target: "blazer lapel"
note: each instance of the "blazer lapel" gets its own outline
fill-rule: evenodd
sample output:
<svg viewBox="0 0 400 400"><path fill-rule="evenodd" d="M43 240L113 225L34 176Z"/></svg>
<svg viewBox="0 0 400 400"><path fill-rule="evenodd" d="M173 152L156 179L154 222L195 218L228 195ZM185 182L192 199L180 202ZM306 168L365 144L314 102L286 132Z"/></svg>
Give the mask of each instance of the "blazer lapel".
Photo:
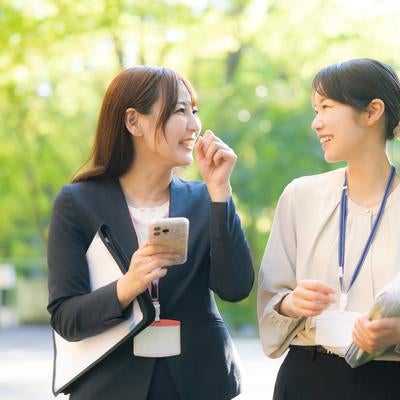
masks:
<svg viewBox="0 0 400 400"><path fill-rule="evenodd" d="M169 213L169 217L180 217L185 216L185 207L188 203L187 189L185 184L176 177L174 175L170 184L170 200Z"/></svg>
<svg viewBox="0 0 400 400"><path fill-rule="evenodd" d="M115 180L110 180L103 184L105 189L104 196L99 196L99 201L105 223L109 225L126 255L130 258L134 252L138 249L138 240L131 218L126 200L119 182L116 178ZM159 292L161 308L161 313L174 304L176 300L180 298L185 289L185 283L193 272L189 270L191 262L184 264L184 265L173 267L168 271L167 275L160 280L159 287ZM188 190L187 184L174 176L170 184L170 196L169 217L186 217L190 219L190 194ZM176 281L182 282L177 288Z"/></svg>
<svg viewBox="0 0 400 400"><path fill-rule="evenodd" d="M138 248L138 240L133 225L126 200L118 179L113 179L106 182L106 204L103 205L104 214L106 223L111 227L112 231L126 255L130 259L132 255Z"/></svg>
<svg viewBox="0 0 400 400"><path fill-rule="evenodd" d="M159 287L159 293L161 309L161 313L165 312L170 307L175 303L176 299L180 298L180 294L185 290L185 285L186 279L190 274L189 268L190 262L185 263L185 264L169 268L167 275L160 280ZM178 178L173 176L170 186L170 198L169 217L185 217L190 219L190 193L188 193L187 184ZM180 282L180 287L175 283L178 281ZM189 260L189 253L188 255L188 262ZM191 230L189 226L189 231Z"/></svg>

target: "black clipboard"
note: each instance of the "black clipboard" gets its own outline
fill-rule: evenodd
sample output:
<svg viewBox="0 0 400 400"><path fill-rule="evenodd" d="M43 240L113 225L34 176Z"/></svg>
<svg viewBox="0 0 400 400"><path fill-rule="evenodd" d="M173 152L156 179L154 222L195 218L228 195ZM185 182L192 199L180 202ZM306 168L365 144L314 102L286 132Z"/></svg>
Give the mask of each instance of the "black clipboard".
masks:
<svg viewBox="0 0 400 400"><path fill-rule="evenodd" d="M132 311L128 319L97 335L75 342L69 342L53 330L53 342L54 350L53 371L52 390L55 396L67 390L70 385L107 356L117 347L140 332L153 322L155 317L155 310L149 295L147 290L137 297L131 305ZM113 235L109 226L103 224L99 228L86 253L90 275L92 291L114 281L120 277L128 270L129 260Z"/></svg>

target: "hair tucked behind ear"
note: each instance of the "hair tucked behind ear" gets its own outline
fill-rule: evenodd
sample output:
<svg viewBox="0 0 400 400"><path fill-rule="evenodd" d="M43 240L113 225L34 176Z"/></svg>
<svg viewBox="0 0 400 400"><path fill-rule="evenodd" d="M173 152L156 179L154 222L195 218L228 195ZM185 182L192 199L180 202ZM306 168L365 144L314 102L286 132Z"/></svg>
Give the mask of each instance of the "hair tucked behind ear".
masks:
<svg viewBox="0 0 400 400"><path fill-rule="evenodd" d="M361 59L354 59L331 65L319 71L315 77L312 84L313 91L344 104L347 104L361 111L365 111L370 102L374 99L379 98L385 103L385 117L386 121L385 138L389 140L394 138L394 130L399 122L400 116L400 81L395 71L388 65L372 59L363 58Z"/></svg>
<svg viewBox="0 0 400 400"><path fill-rule="evenodd" d="M188 90L194 105L198 103L194 90L188 81L171 69L162 67L146 66L137 66L125 70L116 76L110 84L106 91L99 115L94 143L88 161L78 170L71 182L77 182L105 176L117 178L127 172L134 158L134 145L130 134L125 125L125 113L128 108L133 108L142 114L149 114L153 105L161 95L162 101L161 110L156 125L156 134L163 134L165 125L175 108L178 97L178 85L181 80Z"/></svg>

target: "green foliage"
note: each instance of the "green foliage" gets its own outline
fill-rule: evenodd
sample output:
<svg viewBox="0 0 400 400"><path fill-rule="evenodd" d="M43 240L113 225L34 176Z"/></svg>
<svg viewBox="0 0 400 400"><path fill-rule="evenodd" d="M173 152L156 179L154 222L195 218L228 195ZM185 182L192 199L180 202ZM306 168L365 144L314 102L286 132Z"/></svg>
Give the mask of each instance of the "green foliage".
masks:
<svg viewBox="0 0 400 400"><path fill-rule="evenodd" d="M316 173L332 168L324 162L319 146L311 131L310 81L320 67L342 59L367 56L380 59L398 67L399 29L399 9L396 1L382 0L347 1L343 0L264 1L260 0L211 1L165 0L140 1L120 0L31 0L1 0L0 8L0 260L41 259L45 256L48 226L53 199L60 188L87 157L95 128L98 110L105 87L115 74L126 66L142 63L168 65L186 75L198 90L203 126L212 130L236 150L239 158L232 180L235 197L257 269L261 259L278 197L285 185L297 176ZM255 321L255 290L250 297L238 306L222 305L229 320L235 324ZM189 177L198 177L193 165L184 172ZM19 268L29 268L24 261Z"/></svg>

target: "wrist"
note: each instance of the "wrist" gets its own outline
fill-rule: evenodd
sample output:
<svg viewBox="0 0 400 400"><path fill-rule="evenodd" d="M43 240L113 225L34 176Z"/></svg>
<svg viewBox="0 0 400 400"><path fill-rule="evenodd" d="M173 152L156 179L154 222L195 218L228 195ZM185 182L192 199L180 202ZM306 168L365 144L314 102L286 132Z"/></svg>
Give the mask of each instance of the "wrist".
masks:
<svg viewBox="0 0 400 400"><path fill-rule="evenodd" d="M124 276L117 281L116 290L118 300L122 310L123 309L124 309L132 302L133 298L129 291L125 281Z"/></svg>
<svg viewBox="0 0 400 400"><path fill-rule="evenodd" d="M298 316L293 310L291 306L291 293L288 293L283 297L281 301L278 305L278 312L282 315L291 318L297 318Z"/></svg>
<svg viewBox="0 0 400 400"><path fill-rule="evenodd" d="M227 202L229 198L230 198L232 194L232 190L231 186L228 182L226 185L216 186L207 185L207 188L212 202Z"/></svg>

